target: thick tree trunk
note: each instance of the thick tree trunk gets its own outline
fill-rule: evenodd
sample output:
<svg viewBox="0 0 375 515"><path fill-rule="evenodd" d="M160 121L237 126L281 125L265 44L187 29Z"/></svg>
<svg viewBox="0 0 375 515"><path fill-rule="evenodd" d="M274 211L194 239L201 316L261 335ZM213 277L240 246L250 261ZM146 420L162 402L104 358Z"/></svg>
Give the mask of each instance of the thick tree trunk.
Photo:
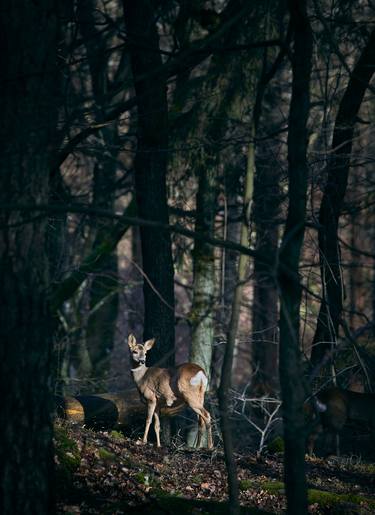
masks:
<svg viewBox="0 0 375 515"><path fill-rule="evenodd" d="M141 400L138 390L135 387L119 393L114 393L92 394L73 396L55 397L56 414L63 419L93 428L132 428L137 421L144 425L147 412L147 404ZM162 415L168 417L174 416L181 412L184 406L177 408L170 408L166 407L161 410Z"/></svg>
<svg viewBox="0 0 375 515"><path fill-rule="evenodd" d="M274 279L270 274L270 267L265 265L263 257L273 256L276 263L279 229L275 220L280 210L280 195L277 178L273 164L258 161L257 160L256 173L254 184L254 198L253 219L256 229L256 249L259 254L254 260L254 291L252 317L252 354L253 368L256 372L256 382L266 392L277 391L279 386L278 375L278 292Z"/></svg>
<svg viewBox="0 0 375 515"><path fill-rule="evenodd" d="M0 66L2 77L0 84L0 96L2 108L2 121L0 126L0 282L2 304L0 318L0 389L4 394L1 406L0 445L0 511L3 515L24 514L47 514L53 512L53 471L51 365L51 321L47 303L47 293L49 282L46 234L47 218L25 215L20 211L5 212L1 207L8 203L44 204L48 202L48 188L52 146L57 120L56 98L57 94L57 45L58 27L54 1L42 0L37 3L20 0L3 2L0 23Z"/></svg>
<svg viewBox="0 0 375 515"><path fill-rule="evenodd" d="M311 360L315 366L323 360L325 353L331 349L331 345L336 343L343 304L343 290L338 233L339 219L347 187L354 130L357 116L369 82L374 73L375 59L375 29L354 68L344 95L341 101L336 119L332 144L332 151L327 172L327 182L325 187L319 215L319 241L321 276L323 295L316 330L313 341Z"/></svg>
<svg viewBox="0 0 375 515"><path fill-rule="evenodd" d="M86 332L87 346L92 365L92 377L96 382L105 379L109 368L109 357L114 345L118 305L118 269L116 249L103 260L101 272L94 277L90 285L90 315L88 319ZM96 111L96 119L101 123L110 107L110 98L108 94L110 89L108 64L107 41L101 31L101 17L96 0L82 0L78 5L77 11L79 22L80 30L84 38L91 78L91 82ZM116 198L116 191L117 151L116 147L118 134L117 123L115 122L102 128L98 136L103 152L99 160L94 164L93 206L113 212ZM91 237L95 247L105 238L106 233L110 231L113 225L113 221L103 220L98 227L96 223L91 226ZM124 61L119 64L124 66Z"/></svg>
<svg viewBox="0 0 375 515"><path fill-rule="evenodd" d="M210 375L213 348L215 303L216 286L215 257L215 248L203 241L196 241L194 246L193 259L194 274L193 289L193 300L190 318L192 325L192 342L190 356L190 361L198 364ZM206 161L199 171L199 180L197 198L195 231L213 237L217 203L217 170L214 162L210 167Z"/></svg>
<svg viewBox="0 0 375 515"><path fill-rule="evenodd" d="M221 151L221 143L227 131L227 125L224 121L241 97L238 92L233 86L242 63L233 61L232 57L225 54L213 57L208 74L208 79L201 95L205 100L198 114L196 137L201 139L202 145L196 158L196 166L199 182L199 187L197 195L197 209L196 232L202 233L208 237L213 237L218 190L217 179L222 158ZM215 251L205 242L196 240L194 248L194 291L191 317L192 321L192 339L191 360L196 361L210 374L213 349L215 311L214 304L218 293L216 285L218 277L215 268ZM224 36L221 42L223 46L234 44L241 40L241 33L240 29ZM228 3L226 16L233 16L246 2L241 0ZM244 90L240 93L244 95L249 91ZM246 87L250 90L250 80Z"/></svg>
<svg viewBox="0 0 375 515"><path fill-rule="evenodd" d="M290 24L285 37L284 47L279 51L271 66L268 49L264 48L262 73L259 81L254 109L254 117L255 133L259 140L256 147L256 174L254 180L254 189L253 220L256 236L256 248L258 255L254 257L254 285L252 315L252 362L254 374L254 385L259 392L266 394L279 391L278 366L278 292L277 285L273 277L277 259L277 253L279 230L277 219L279 215L281 202L280 179L278 169L269 158L269 149L268 142L262 143L259 133L259 128L264 96L267 88L282 63L286 53L286 49L290 43ZM275 27L275 20L281 20L285 14L286 5L274 4L270 3L267 15L268 19L266 27L266 39L270 38L280 31L280 27ZM271 114L265 121L266 126L265 133L271 133L278 128L272 126L274 122ZM271 112L277 109L277 100L269 100ZM266 258L271 262L271 266L265 264Z"/></svg>
<svg viewBox="0 0 375 515"><path fill-rule="evenodd" d="M301 291L298 272L301 248L304 236L304 224L306 213L306 203L308 168L306 159L307 143L307 132L306 127L309 111L309 93L311 70L312 42L312 34L306 10L306 1L289 0L289 6L292 26L294 33L294 49L292 57L293 83L289 120L288 146L289 176L288 195L289 199L287 220L280 251L279 283L280 287L280 347L279 368L283 407L284 436L285 442L284 469L288 514L301 515L307 513L307 497L304 460L305 448L305 425L303 409L305 393L301 371L300 346L299 340Z"/></svg>
<svg viewBox="0 0 375 515"><path fill-rule="evenodd" d="M87 346L92 365L92 378L96 381L105 380L109 370L109 358L114 346L119 299L118 293L119 287L117 254L115 248L113 252L107 255L103 261L101 270L93 279L90 286L90 299L89 303L90 313L87 323L86 335L87 339ZM105 162L96 164L94 175L94 206L110 211L114 211L115 195L116 163L116 155L111 155ZM102 221L99 227L94 228L95 235L94 247L98 246L101 242L105 240L106 234L112 230L113 223L106 221ZM109 148L113 148L117 134L117 126L102 131L104 145Z"/></svg>
<svg viewBox="0 0 375 515"><path fill-rule="evenodd" d="M166 80L164 76L157 76L150 81L147 74L160 68L162 63L156 26L156 18L151 1L143 0L137 1L123 0L124 11L138 110L138 145L135 163L135 182L139 217L167 224L169 220L168 214L166 185L168 138L168 109L166 91ZM172 258L170 234L156 229L140 227L143 268L146 278L144 282L144 302L145 308L144 339L155 337L157 343L148 355L151 366L162 359L163 366L174 364L174 274Z"/></svg>

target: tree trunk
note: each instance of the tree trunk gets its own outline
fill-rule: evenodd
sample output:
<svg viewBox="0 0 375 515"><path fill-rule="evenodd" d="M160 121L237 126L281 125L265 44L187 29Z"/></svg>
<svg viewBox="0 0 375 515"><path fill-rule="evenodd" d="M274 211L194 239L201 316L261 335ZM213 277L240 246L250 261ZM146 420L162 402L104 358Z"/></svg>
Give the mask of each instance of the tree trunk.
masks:
<svg viewBox="0 0 375 515"><path fill-rule="evenodd" d="M336 119L332 144L332 150L327 172L327 181L325 187L319 215L319 242L321 277L323 289L322 301L312 347L311 362L315 366L322 361L325 353L331 349L331 345L336 343L343 304L343 291L338 234L339 219L347 187L353 138L356 119L369 82L374 72L375 58L375 29L354 68L344 95L341 101Z"/></svg>
<svg viewBox="0 0 375 515"><path fill-rule="evenodd" d="M238 254L227 249L222 249L221 262L221 279L220 284L221 288L220 295L220 342L216 342L213 349L212 364L212 372L211 385L214 390L218 390L220 385L222 368L225 350L225 343L231 316L231 312L238 276ZM236 174L228 174L225 187L226 197L226 206L224 216L224 229L223 240L228 240L234 242L240 242L241 223L240 220L241 208L238 204L238 197L237 186L240 182L239 172L242 173L241 169L236 167ZM236 189L232 190L234 184Z"/></svg>
<svg viewBox="0 0 375 515"><path fill-rule="evenodd" d="M259 393L267 395L279 391L278 366L278 289L273 276L276 265L279 230L277 219L279 215L281 202L279 170L269 158L269 148L268 143L262 143L259 133L259 128L264 96L267 88L282 63L286 53L286 49L290 43L290 25L285 36L284 46L279 52L270 66L269 49L264 48L262 73L259 81L254 109L254 116L255 133L259 140L256 146L256 174L254 180L254 201L252 217L256 236L256 249L258 253L254 258L254 285L252 315L252 360L254 376L254 386ZM266 27L266 39L269 39L280 31L280 27L276 27L274 19L281 20L285 15L286 6L280 4L276 5L271 3L268 7ZM278 127L273 127L272 115L267 117L265 131L266 135L275 131ZM268 99L270 111L277 110L277 101ZM264 265L267 257L271 265Z"/></svg>
<svg viewBox="0 0 375 515"><path fill-rule="evenodd" d="M132 428L136 422L140 422L140 425L144 425L147 412L147 404L141 400L138 390L134 387L119 393L111 393L79 395L75 396L55 397L56 412L58 416L66 420L93 428L100 428L104 429L117 428ZM162 416L172 417L181 412L185 408L180 406L179 408L165 407L161 409Z"/></svg>
<svg viewBox="0 0 375 515"><path fill-rule="evenodd" d="M199 113L198 126L195 136L200 138L202 142L197 158L197 172L199 180L199 187L197 197L197 209L196 232L200 232L209 237L213 236L216 211L218 189L217 180L222 158L221 145L227 130L227 125L224 121L230 114L232 110L237 110L236 102L240 102L241 95L246 96L250 88L251 80L247 84L247 88L239 93L233 86L243 63L233 61L232 56L224 55L214 55L207 74L208 78L201 95L205 100ZM191 360L195 361L210 373L213 349L215 308L214 306L218 291L215 286L218 278L215 269L215 250L205 242L196 240L194 248L194 290L192 310L192 337ZM243 34L239 26L238 30L224 36L221 43L225 47L240 41ZM241 1L228 3L226 16L233 16L245 2Z"/></svg>
<svg viewBox="0 0 375 515"><path fill-rule="evenodd" d="M298 272L301 248L304 236L304 224L306 213L306 203L308 168L306 159L307 143L307 132L306 127L309 111L309 93L311 69L312 43L312 34L306 10L306 1L289 0L289 7L292 26L294 33L294 48L292 59L293 83L289 119L288 150L288 170L289 180L288 195L289 199L287 220L280 251L279 281L280 291L280 346L279 369L283 406L284 437L285 441L284 468L287 501L289 514L300 515L307 513L307 497L304 459L305 449L305 425L303 409L305 393L301 371L300 346L299 337L301 291Z"/></svg>
<svg viewBox="0 0 375 515"><path fill-rule="evenodd" d="M168 224L169 220L168 214L166 184L168 137L168 111L165 76L159 74L149 81L148 74L161 68L162 63L156 26L156 18L152 4L146 0L135 1L123 0L124 13L129 43L129 48L138 108L138 145L135 163L135 179L138 214L142 218ZM154 337L157 343L149 354L149 364L152 365L162 360L163 366L172 365L174 361L174 274L172 258L170 234L153 228L140 227L143 268L146 277L143 288L145 309L144 332L144 340Z"/></svg>
<svg viewBox="0 0 375 515"><path fill-rule="evenodd" d="M254 198L253 221L255 225L256 237L256 250L260 255L254 259L254 289L252 319L252 359L253 369L256 373L256 383L264 388L264 393L277 392L279 384L277 371L278 367L278 292L274 279L270 273L270 267L265 265L263 257L268 257L272 256L276 263L279 229L276 219L280 210L280 194L277 175L274 166L261 160L257 160L256 173L254 184Z"/></svg>
<svg viewBox="0 0 375 515"><path fill-rule="evenodd" d="M236 466L233 454L233 444L229 420L230 398L229 400L231 383L234 351L239 321L242 296L244 283L248 269L249 257L242 253L239 258L237 281L233 298L231 316L224 356L219 393L219 401L221 428L223 436L226 466L228 474L230 512L234 514L239 513L239 490L237 477ZM245 247L249 245L249 227L255 168L254 129L251 135L251 141L248 152L248 160L243 199L243 221L241 228L240 244Z"/></svg>
<svg viewBox="0 0 375 515"><path fill-rule="evenodd" d="M51 370L51 320L47 302L47 292L49 285L49 272L46 235L47 216L36 217L19 211L7 211L2 209L0 213L0 283L2 303L0 318L1 357L0 390L7 393L2 398L2 420L0 426L1 458L0 479L0 511L3 515L24 514L48 514L53 512L53 468ZM0 127L0 168L1 172L0 205L48 203L51 155L57 120L57 55L58 19L54 1L42 0L37 3L20 0L20 2L3 1L0 23L0 40L2 51L0 55L2 121Z"/></svg>
<svg viewBox="0 0 375 515"><path fill-rule="evenodd" d="M86 333L88 350L92 365L92 378L96 381L104 380L109 370L109 357L114 345L118 306L118 269L116 249L103 260L101 272L92 279L90 286L90 315L88 319ZM84 38L91 78L92 89L96 112L96 119L101 123L110 106L110 100L108 94L110 88L108 68L107 40L103 36L101 30L102 19L98 13L96 0L83 0L78 4L77 13L81 32ZM94 169L93 206L113 212L116 198L116 190L115 186L118 156L116 147L118 134L117 121L102 128L99 133L99 142L103 151L96 163ZM96 223L91 226L91 237L95 246L105 239L105 235L113 226L113 221L103 220L98 227ZM122 59L119 66L125 66Z"/></svg>
<svg viewBox="0 0 375 515"><path fill-rule="evenodd" d="M210 375L213 346L216 283L215 260L215 248L203 241L196 241L194 246L193 259L193 273L194 277L193 286L193 300L190 318L192 325L192 342L190 356L190 361L196 363L202 367ZM213 237L217 202L217 169L214 162L209 165L206 161L199 169L199 182L197 195L196 218L195 231Z"/></svg>

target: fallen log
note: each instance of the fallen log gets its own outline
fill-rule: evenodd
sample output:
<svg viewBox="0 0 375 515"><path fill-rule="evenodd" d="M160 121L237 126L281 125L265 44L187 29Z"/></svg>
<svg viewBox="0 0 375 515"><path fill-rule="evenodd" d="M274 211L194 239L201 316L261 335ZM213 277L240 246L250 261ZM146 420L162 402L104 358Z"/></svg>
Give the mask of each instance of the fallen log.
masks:
<svg viewBox="0 0 375 515"><path fill-rule="evenodd" d="M147 409L147 405L141 401L138 390L135 387L120 393L108 393L87 395L69 396L56 396L55 399L57 416L65 420L89 427L94 428L110 429L117 428L123 429L133 425L137 422L145 420ZM161 410L161 416L174 416L184 407L180 405L175 407L165 408Z"/></svg>

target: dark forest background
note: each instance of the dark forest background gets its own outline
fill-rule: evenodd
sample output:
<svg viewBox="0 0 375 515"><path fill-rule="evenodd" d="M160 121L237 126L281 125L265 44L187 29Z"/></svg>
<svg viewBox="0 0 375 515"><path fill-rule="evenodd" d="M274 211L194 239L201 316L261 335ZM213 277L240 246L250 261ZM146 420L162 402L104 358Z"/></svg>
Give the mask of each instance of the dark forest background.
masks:
<svg viewBox="0 0 375 515"><path fill-rule="evenodd" d="M374 115L375 5L371 0L215 0L99 0L18 2L4 1L0 10L0 96L2 108L0 131L0 280L1 390L8 393L2 400L1 446L2 513L47 513L51 508L53 394L66 395L123 391L132 386L126 341L130 332L140 340L157 338L148 364L171 365L189 360L200 364L210 376L210 398L217 420L220 416L229 470L232 439L230 417L245 418L243 405L259 397L283 406L287 493L291 513L304 513L306 505L304 472L305 424L302 403L316 389L333 383L361 392L374 391L375 241ZM236 488L232 473L231 494L235 500Z"/></svg>

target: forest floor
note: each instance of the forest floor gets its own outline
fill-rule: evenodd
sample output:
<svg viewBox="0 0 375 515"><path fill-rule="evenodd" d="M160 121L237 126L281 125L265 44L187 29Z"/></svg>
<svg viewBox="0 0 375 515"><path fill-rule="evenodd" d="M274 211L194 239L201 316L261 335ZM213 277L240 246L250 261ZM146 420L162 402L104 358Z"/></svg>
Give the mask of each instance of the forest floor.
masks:
<svg viewBox="0 0 375 515"><path fill-rule="evenodd" d="M180 446L158 449L152 444L142 445L138 440L127 438L117 432L92 431L81 427L58 422L56 426L56 457L58 476L58 514L126 514L130 513L159 514L228 514L226 473L222 449L218 448L212 451L187 449ZM365 463L358 458L325 459L307 458L307 472L309 492L309 512L316 514L366 514L375 513L375 464ZM236 455L240 484L242 513L256 514L265 513L283 513L285 509L284 486L282 482L283 468L282 453L268 454L261 462L253 455Z"/></svg>

